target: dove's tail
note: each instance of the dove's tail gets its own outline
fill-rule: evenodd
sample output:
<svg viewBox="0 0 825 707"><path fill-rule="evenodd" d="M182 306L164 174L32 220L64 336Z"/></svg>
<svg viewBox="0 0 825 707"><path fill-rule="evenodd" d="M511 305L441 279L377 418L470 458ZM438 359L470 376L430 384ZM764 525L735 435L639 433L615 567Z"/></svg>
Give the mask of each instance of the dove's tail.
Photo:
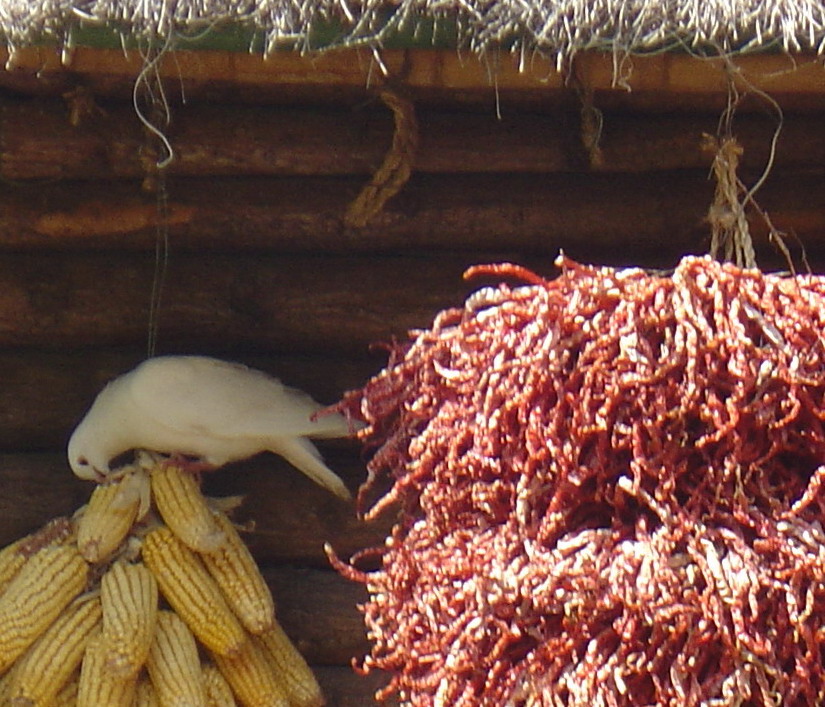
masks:
<svg viewBox="0 0 825 707"><path fill-rule="evenodd" d="M320 413L312 421L311 426L305 434L313 438L333 438L346 437L352 435L365 425L356 420L351 420L340 414L336 413L330 413L326 414Z"/></svg>
<svg viewBox="0 0 825 707"><path fill-rule="evenodd" d="M280 455L318 484L343 499L347 500L351 499L351 494L342 481L332 470L327 467L316 447L307 438L297 437L280 437L271 445L271 451Z"/></svg>

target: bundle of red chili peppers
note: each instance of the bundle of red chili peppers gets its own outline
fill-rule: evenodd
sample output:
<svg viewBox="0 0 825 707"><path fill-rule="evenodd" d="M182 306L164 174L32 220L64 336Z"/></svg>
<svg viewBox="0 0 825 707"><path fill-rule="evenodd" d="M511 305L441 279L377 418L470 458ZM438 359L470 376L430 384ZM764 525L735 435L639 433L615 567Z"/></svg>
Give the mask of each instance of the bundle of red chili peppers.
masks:
<svg viewBox="0 0 825 707"><path fill-rule="evenodd" d="M561 276L548 281L513 265L472 269L520 278L526 285L487 288L470 297L463 308L441 312L432 327L393 351L388 367L338 406L368 423L361 436L375 448L364 496L389 472L392 488L367 514L373 516L395 503L402 511L375 572L347 571L367 584L369 599L362 609L373 646L362 667L390 671L391 681L380 697L397 694L405 704L420 706L560 707L825 705L825 502L821 488L825 468L825 277L772 275L687 256L670 276L654 276L641 270L583 266L560 257Z"/></svg>

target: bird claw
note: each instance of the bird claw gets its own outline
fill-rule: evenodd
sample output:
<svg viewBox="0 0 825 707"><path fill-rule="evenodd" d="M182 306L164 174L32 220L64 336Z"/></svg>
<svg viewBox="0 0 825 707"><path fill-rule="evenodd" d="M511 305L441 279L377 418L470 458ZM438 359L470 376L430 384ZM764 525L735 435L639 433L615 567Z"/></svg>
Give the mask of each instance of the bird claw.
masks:
<svg viewBox="0 0 825 707"><path fill-rule="evenodd" d="M217 468L215 465L198 458L191 457L180 454L173 454L162 463L169 465L173 465L179 467L183 471L199 477L204 472L212 471Z"/></svg>
<svg viewBox="0 0 825 707"><path fill-rule="evenodd" d="M144 449L138 449L135 454L135 466L149 472L155 466L167 459L167 455L149 451Z"/></svg>

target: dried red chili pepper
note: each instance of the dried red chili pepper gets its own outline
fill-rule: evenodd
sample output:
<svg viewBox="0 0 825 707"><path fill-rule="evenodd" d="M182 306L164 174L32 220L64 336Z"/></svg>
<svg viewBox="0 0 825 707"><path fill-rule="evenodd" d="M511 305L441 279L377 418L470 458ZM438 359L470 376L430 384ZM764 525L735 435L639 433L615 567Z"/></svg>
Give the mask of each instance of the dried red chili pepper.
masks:
<svg viewBox="0 0 825 707"><path fill-rule="evenodd" d="M487 288L469 298L464 308L442 312L432 327L393 349L388 367L338 405L367 423L361 438L375 450L360 498L363 504L380 476L391 476L392 489L366 515L375 515L397 502L401 512L376 571L348 575L366 583L370 596L363 609L373 647L362 668L388 670L392 680L381 696L396 695L412 706L569 707L668 705L799 706L825 704L825 540L822 483L825 471L825 277L768 275L690 256L669 276L580 265L561 257L561 275L550 282L513 265L484 266L475 270L523 280L525 286Z"/></svg>

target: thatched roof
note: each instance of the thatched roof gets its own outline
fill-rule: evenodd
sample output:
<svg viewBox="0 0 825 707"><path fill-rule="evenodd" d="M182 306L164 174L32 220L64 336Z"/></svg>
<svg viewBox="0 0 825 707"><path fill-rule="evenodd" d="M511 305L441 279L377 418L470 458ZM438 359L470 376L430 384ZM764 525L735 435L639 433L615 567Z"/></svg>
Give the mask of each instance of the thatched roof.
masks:
<svg viewBox="0 0 825 707"><path fill-rule="evenodd" d="M449 42L479 51L502 45L517 50L536 50L564 59L583 49L599 49L619 52L694 49L750 50L776 47L791 51L808 50L825 53L825 4L818 0L201 0L0 0L0 31L12 45L30 44L49 36L61 43L83 26L103 24L125 35L170 37L170 32L190 34L228 25L263 34L265 49L286 45L312 50L320 44L382 43L390 37L424 35L425 41L447 36Z"/></svg>

